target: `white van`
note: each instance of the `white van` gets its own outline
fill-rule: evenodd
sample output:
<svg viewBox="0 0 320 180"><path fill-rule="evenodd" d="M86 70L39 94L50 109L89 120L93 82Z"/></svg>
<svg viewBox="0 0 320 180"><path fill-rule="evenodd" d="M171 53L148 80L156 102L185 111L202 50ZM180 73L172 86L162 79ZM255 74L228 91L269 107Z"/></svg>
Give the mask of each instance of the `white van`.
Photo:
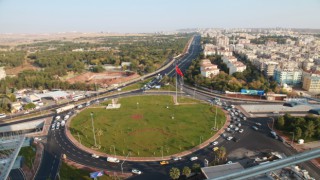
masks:
<svg viewBox="0 0 320 180"><path fill-rule="evenodd" d="M5 118L6 116L6 114L0 114L0 118Z"/></svg>

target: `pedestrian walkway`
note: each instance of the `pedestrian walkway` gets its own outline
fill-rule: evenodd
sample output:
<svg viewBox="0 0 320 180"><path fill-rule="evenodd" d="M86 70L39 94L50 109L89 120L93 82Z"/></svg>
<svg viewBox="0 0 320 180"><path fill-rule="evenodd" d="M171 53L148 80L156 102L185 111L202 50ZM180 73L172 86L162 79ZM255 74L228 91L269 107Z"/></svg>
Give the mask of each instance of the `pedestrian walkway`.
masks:
<svg viewBox="0 0 320 180"><path fill-rule="evenodd" d="M110 156L118 158L119 160L136 161L156 161L169 160L173 158L171 157L182 157L193 153L205 147L215 140L223 133L230 123L230 117L227 111L223 110L223 111L226 115L226 121L222 128L210 138L201 144L189 150L184 151L179 153L168 156L158 157L130 157L126 158L125 156L116 156L96 151L93 149L86 147L81 144L72 136L70 130L69 131L70 122L72 121L67 121L67 123L65 127L65 131L66 135L71 142L82 150L87 152L91 154L95 154L101 156L108 157Z"/></svg>

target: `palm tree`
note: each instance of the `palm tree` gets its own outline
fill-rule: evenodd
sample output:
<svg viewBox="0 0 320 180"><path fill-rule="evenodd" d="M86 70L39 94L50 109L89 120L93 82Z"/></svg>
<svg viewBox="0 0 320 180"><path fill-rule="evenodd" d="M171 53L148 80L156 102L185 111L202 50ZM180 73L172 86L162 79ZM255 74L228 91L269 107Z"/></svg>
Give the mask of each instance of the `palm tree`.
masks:
<svg viewBox="0 0 320 180"><path fill-rule="evenodd" d="M182 174L186 176L187 178L191 173L191 169L187 166L186 165L183 169L183 170Z"/></svg>
<svg viewBox="0 0 320 180"><path fill-rule="evenodd" d="M170 170L170 177L173 179L178 179L180 176L180 170L178 168L172 167Z"/></svg>

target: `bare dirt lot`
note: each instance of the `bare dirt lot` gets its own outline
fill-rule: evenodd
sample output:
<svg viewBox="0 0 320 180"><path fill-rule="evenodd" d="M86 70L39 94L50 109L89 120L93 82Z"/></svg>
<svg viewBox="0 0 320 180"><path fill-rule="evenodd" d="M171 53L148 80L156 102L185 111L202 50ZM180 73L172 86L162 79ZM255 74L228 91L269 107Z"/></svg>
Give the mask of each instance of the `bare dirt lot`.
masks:
<svg viewBox="0 0 320 180"><path fill-rule="evenodd" d="M7 69L5 69L7 75L18 75L21 71L28 70L36 70L40 68L34 66L30 63L27 61L26 60L23 64L23 65L13 68Z"/></svg>
<svg viewBox="0 0 320 180"><path fill-rule="evenodd" d="M83 74L67 79L66 81L70 83L74 83L78 82L90 84L94 84L95 83L101 85L102 87L106 87L110 86L114 84L117 84L125 82L135 78L139 77L139 75L135 73L123 72L110 72L96 73L88 72Z"/></svg>

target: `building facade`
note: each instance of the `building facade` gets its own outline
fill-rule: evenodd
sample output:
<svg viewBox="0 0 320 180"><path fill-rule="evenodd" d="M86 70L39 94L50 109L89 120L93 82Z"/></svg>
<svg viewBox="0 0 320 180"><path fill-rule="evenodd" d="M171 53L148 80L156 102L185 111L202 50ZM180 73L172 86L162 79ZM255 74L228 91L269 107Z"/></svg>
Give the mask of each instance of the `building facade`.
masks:
<svg viewBox="0 0 320 180"><path fill-rule="evenodd" d="M279 84L284 85L282 84L293 85L297 85L301 84L302 80L302 70L294 69L283 69L277 68L274 72L274 80Z"/></svg>

